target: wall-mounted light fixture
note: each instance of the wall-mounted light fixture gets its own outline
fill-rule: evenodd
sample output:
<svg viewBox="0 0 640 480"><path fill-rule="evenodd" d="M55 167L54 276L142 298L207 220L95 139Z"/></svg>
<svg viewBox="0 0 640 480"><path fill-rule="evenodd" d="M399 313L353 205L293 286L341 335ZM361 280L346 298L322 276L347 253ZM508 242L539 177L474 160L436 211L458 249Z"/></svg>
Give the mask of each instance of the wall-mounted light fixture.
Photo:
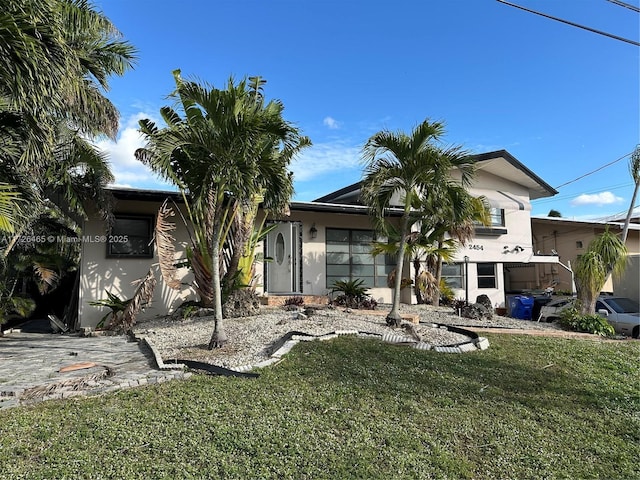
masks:
<svg viewBox="0 0 640 480"><path fill-rule="evenodd" d="M316 227L315 223L313 223L309 231L309 232L311 239L316 239L317 237L318 231Z"/></svg>
<svg viewBox="0 0 640 480"><path fill-rule="evenodd" d="M517 253L524 251L524 248L518 245L514 248L514 251Z"/></svg>

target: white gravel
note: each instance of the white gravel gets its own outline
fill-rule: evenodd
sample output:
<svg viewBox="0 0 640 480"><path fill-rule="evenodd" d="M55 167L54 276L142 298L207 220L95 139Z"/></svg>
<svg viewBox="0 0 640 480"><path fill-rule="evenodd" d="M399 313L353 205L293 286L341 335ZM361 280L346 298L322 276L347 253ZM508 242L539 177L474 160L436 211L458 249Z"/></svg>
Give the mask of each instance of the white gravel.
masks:
<svg viewBox="0 0 640 480"><path fill-rule="evenodd" d="M197 360L226 367L254 365L268 358L270 346L288 332L295 331L315 335L321 335L341 330L355 330L362 332L381 334L394 333L412 340L410 334L403 328L389 328L384 321L389 310L388 306L381 305L376 313L341 309L319 309L307 319L296 318L297 312L287 311L279 307L262 307L259 316L241 318L225 319L223 325L229 341L223 348L211 350L206 349L213 329L213 317L193 317L185 320L165 317L142 321L133 329L138 337L147 337L159 351L164 360L181 359ZM557 327L553 325L494 316L493 320L476 321L459 317L448 307L415 306L402 305L400 311L404 313L419 315L421 323L415 329L424 342L434 345L450 345L470 341L469 337L440 328L432 324L471 326L544 329Z"/></svg>

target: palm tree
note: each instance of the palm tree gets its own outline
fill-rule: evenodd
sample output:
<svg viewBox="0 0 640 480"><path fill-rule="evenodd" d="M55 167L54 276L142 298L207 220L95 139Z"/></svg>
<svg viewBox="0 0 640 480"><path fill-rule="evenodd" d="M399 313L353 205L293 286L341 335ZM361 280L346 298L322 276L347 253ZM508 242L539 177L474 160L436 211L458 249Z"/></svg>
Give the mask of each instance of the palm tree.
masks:
<svg viewBox="0 0 640 480"><path fill-rule="evenodd" d="M27 2L23 0L3 0L2 5L3 14L0 18L0 57L7 61L0 62L0 110L21 114L28 127L30 143L25 152L31 154L26 160L35 161L35 153L46 152L58 122L62 119L85 134L92 135L106 134L115 138L118 124L118 112L104 94L108 89L108 80L111 75L122 75L131 68L135 57L135 50L128 42L121 40L121 34L104 14L96 10L85 0L44 0L36 2Z"/></svg>
<svg viewBox="0 0 640 480"><path fill-rule="evenodd" d="M611 232L608 225L604 232L592 240L584 254L577 259L575 271L575 278L578 298L582 314L594 314L596 301L599 294L606 281L607 277L611 274L618 276L622 274L627 264L627 250L625 245L618 236Z"/></svg>
<svg viewBox="0 0 640 480"><path fill-rule="evenodd" d="M460 245L464 246L474 236L475 223L488 224L490 217L489 209L483 198L478 198L471 196L464 186L448 179L443 175L435 194L430 196L423 208L425 221L432 230L431 234L436 247L428 258L427 263L432 271L436 286L440 285L443 261L447 261L443 256L443 252L448 249L457 250ZM439 291L435 289L432 296L432 304L438 306L440 297ZM453 163L467 161L464 157L457 157ZM449 244L447 249L446 236L449 236ZM453 252L449 252L449 257L453 257Z"/></svg>
<svg viewBox="0 0 640 480"><path fill-rule="evenodd" d="M181 112L165 106L160 111L167 127L160 129L150 120L140 120L140 128L147 140L146 147L136 152L137 158L146 163L157 173L176 184L187 198L193 227L199 232L199 243L205 253L210 259L212 298L202 298L204 302L213 306L215 313L215 324L209 348L220 347L226 343L227 338L222 327L222 304L220 254L224 226L222 221L231 202L250 202L254 195L265 193L264 206L279 212L285 209L292 193L292 180L286 167L294 152L309 141L300 135L297 129L282 118L283 105L275 100L266 104L256 100L256 96L245 80L235 83L231 78L224 90L183 80L177 69L174 73L176 91L171 95L177 99Z"/></svg>
<svg viewBox="0 0 640 480"><path fill-rule="evenodd" d="M640 188L640 144L634 150L631 156L629 167L630 173L634 181L634 190L627 215L625 219L621 241L624 245L627 239L629 226L632 214L634 209L638 191Z"/></svg>
<svg viewBox="0 0 640 480"><path fill-rule="evenodd" d="M445 179L449 180L451 170L455 167L461 171L463 183L467 183L473 170L472 165L465 160L466 156L459 147L440 148L431 143L439 140L445 131L442 123L425 120L413 129L410 136L403 132L392 132L385 130L374 134L365 144L362 155L365 163L365 174L362 184L362 198L369 208L377 228L385 231L385 212L398 197L402 211L399 228L400 237L398 251L404 252L408 234L416 217L412 215L412 209L416 208L427 198L432 197L437 198L438 189L437 185ZM400 325L401 317L398 311L404 255L398 255L396 280L394 288L392 308L387 317L387 323L391 325Z"/></svg>

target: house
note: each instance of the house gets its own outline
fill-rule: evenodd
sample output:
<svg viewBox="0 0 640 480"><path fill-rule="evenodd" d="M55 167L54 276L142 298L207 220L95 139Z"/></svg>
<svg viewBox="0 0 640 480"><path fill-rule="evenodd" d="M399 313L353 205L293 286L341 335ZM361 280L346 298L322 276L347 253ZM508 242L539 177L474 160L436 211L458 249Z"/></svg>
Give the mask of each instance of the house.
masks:
<svg viewBox="0 0 640 480"><path fill-rule="evenodd" d="M289 217L269 220L278 224L265 240L262 253L272 261L257 264L262 279L258 292L267 298L297 295L327 296L336 280L362 278L370 288L369 292L378 302L391 303L392 293L387 284L387 276L396 265L385 255L373 257L369 254L370 244L375 237L367 208L359 202L360 183L356 183L310 202L291 202ZM454 289L457 297L474 301L479 294L487 294L494 305L505 307L507 292L531 287L530 282L521 280L515 272L530 265L545 266L560 265L558 255L537 255L531 229L531 200L556 195L555 190L505 150L470 157L478 169L470 191L473 195L485 197L491 207L492 225L476 227L473 240L458 252L453 262L444 266L443 275ZM94 326L105 313L89 302L106 297L106 290L127 299L135 292L131 282L144 276L150 268L157 270L157 260L151 241L155 214L164 199L169 196L179 203L180 197L176 193L113 188L113 194L116 199L115 222L109 234L104 222L96 215L85 222L85 238L103 238L103 242L83 242L79 303L79 326ZM152 304L142 315L163 315L176 309L182 302L195 296L194 290L189 287L190 275L186 268L180 270L185 286L179 291L171 290L159 280ZM177 242L186 246L188 239L186 229L177 221L175 235ZM401 300L406 303L414 301L411 289L405 289ZM411 265L406 262L403 277L411 277ZM184 249L178 248L176 260L184 259ZM401 211L391 208L390 217L399 216Z"/></svg>
<svg viewBox="0 0 640 480"><path fill-rule="evenodd" d="M532 236L534 249L541 254L551 253L558 256L559 264L564 264L571 267L575 264L579 256L585 252L590 242L608 227L615 232L619 232L623 229L624 223L619 221L589 221L555 217L531 217ZM631 222L626 243L629 256L629 264L622 278L609 278L602 289L603 292L631 298L638 301L640 296L640 275L639 271L640 259L640 224ZM521 270L513 275L521 282L528 283L531 288L541 285L552 283L557 291L571 292L573 279L570 271L555 265L539 265L535 271Z"/></svg>

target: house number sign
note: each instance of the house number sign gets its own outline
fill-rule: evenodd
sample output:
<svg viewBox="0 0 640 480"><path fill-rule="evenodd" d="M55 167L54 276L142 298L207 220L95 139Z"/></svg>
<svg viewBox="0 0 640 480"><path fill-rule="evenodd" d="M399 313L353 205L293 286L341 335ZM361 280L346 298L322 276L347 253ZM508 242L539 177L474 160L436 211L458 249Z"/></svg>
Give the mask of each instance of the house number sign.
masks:
<svg viewBox="0 0 640 480"><path fill-rule="evenodd" d="M467 247L471 250L484 250L484 249L483 245L477 244L471 244Z"/></svg>

